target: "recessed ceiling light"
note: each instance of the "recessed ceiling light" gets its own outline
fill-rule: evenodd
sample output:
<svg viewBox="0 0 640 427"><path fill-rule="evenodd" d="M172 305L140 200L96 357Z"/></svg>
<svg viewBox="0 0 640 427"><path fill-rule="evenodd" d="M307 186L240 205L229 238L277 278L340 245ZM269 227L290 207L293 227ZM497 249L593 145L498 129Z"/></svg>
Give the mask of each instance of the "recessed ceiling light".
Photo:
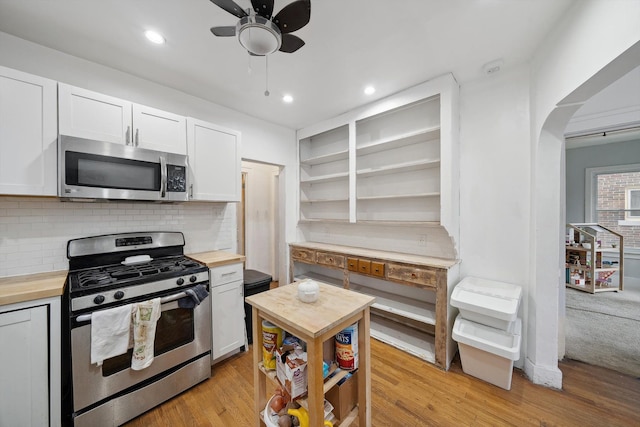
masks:
<svg viewBox="0 0 640 427"><path fill-rule="evenodd" d="M364 93L367 95L373 95L371 94L375 93L375 88L372 86L368 86L364 89Z"/></svg>
<svg viewBox="0 0 640 427"><path fill-rule="evenodd" d="M291 103L293 102L293 98L292 96L287 94L288 95L284 95L282 99L284 103Z"/></svg>
<svg viewBox="0 0 640 427"><path fill-rule="evenodd" d="M165 42L165 38L160 34L152 30L148 30L144 33L146 37L146 38L153 43L158 44L164 44Z"/></svg>

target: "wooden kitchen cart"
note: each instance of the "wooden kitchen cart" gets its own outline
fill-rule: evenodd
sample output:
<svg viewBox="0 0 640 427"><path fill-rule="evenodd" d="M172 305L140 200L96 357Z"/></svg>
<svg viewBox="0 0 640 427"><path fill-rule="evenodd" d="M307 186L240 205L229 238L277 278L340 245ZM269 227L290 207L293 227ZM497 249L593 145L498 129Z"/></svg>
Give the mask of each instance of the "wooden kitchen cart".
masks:
<svg viewBox="0 0 640 427"><path fill-rule="evenodd" d="M303 303L297 297L297 284L287 285L247 297L246 302L252 306L253 320L254 393L255 411L255 427L260 426L263 421L260 414L264 409L268 400L266 393L266 383L267 379L277 382L274 371L266 371L262 365L263 351L262 321L267 320L304 341L307 346L307 360L308 392L306 400L298 403L308 408L310 427L323 427L324 417L324 395L336 382L323 382L323 343L329 340L333 341L336 334L342 330L358 322L359 365L357 378L358 405L349 416L342 420L341 426L347 426L358 416L360 426L371 427L371 390L370 367L369 308L376 298L325 284L319 282L319 298L313 303Z"/></svg>
<svg viewBox="0 0 640 427"><path fill-rule="evenodd" d="M313 242L290 243L290 275L295 281L307 278L328 283L366 295L374 296L376 301L371 308L371 336L431 363L445 370L449 368L457 348L450 334L456 314L449 309L449 299L455 276L450 270L457 266L458 261L385 251Z"/></svg>
<svg viewBox="0 0 640 427"><path fill-rule="evenodd" d="M600 292L615 291L622 291L624 280L624 239L622 235L604 226L594 223L573 223L566 226L569 232L565 253L566 271L566 283L567 287L594 294ZM608 254L610 258L618 258L617 263L605 259ZM587 243L589 247L584 247L583 243ZM611 279L618 279L616 283Z"/></svg>

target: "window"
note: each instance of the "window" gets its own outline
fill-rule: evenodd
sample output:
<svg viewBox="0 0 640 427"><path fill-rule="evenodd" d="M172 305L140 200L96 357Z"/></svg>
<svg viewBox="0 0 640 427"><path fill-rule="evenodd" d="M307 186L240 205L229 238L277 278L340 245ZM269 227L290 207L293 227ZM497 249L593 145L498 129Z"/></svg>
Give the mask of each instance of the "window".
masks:
<svg viewBox="0 0 640 427"><path fill-rule="evenodd" d="M585 222L600 224L624 236L624 247L627 254L640 254L640 164L590 168L586 169Z"/></svg>
<svg viewBox="0 0 640 427"><path fill-rule="evenodd" d="M640 221L640 188L627 188L625 194L625 219L629 221Z"/></svg>

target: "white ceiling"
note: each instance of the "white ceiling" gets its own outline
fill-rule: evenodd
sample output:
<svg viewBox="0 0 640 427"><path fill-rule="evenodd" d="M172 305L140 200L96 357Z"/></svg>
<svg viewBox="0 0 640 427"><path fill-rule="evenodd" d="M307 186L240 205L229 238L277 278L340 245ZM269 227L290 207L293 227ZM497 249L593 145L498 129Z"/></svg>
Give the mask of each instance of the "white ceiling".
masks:
<svg viewBox="0 0 640 427"><path fill-rule="evenodd" d="M499 59L504 61L503 69L528 61L541 41L573 0L312 0L311 19L308 25L294 33L307 44L292 55L279 52L269 56L269 97L265 97L265 60L261 57L250 57L234 38L216 38L208 30L214 26L235 25L238 19L207 0L0 0L0 31L141 77L290 128L297 129L334 116L450 71L462 83L481 77L483 64ZM156 29L165 35L167 45L153 46L141 36L145 29ZM364 96L363 87L373 84L378 90L373 96ZM275 0L275 13L293 0ZM296 98L292 104L285 104L280 100L286 92ZM244 9L250 8L250 0L235 0Z"/></svg>

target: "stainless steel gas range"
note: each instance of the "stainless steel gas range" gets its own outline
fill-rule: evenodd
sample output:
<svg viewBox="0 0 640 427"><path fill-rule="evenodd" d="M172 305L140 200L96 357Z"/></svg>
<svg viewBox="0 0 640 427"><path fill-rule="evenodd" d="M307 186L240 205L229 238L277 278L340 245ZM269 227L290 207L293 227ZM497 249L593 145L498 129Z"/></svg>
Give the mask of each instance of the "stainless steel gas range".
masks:
<svg viewBox="0 0 640 427"><path fill-rule="evenodd" d="M115 426L120 425L211 376L211 311L208 266L183 255L184 236L177 232L144 232L106 235L70 240L66 249L70 267L63 299L63 359L62 374L63 425L86 426ZM101 366L91 362L91 317L96 312L150 300L160 298L161 314L156 324L153 362L147 367L138 371L131 368L132 349L121 355L105 359Z"/></svg>

